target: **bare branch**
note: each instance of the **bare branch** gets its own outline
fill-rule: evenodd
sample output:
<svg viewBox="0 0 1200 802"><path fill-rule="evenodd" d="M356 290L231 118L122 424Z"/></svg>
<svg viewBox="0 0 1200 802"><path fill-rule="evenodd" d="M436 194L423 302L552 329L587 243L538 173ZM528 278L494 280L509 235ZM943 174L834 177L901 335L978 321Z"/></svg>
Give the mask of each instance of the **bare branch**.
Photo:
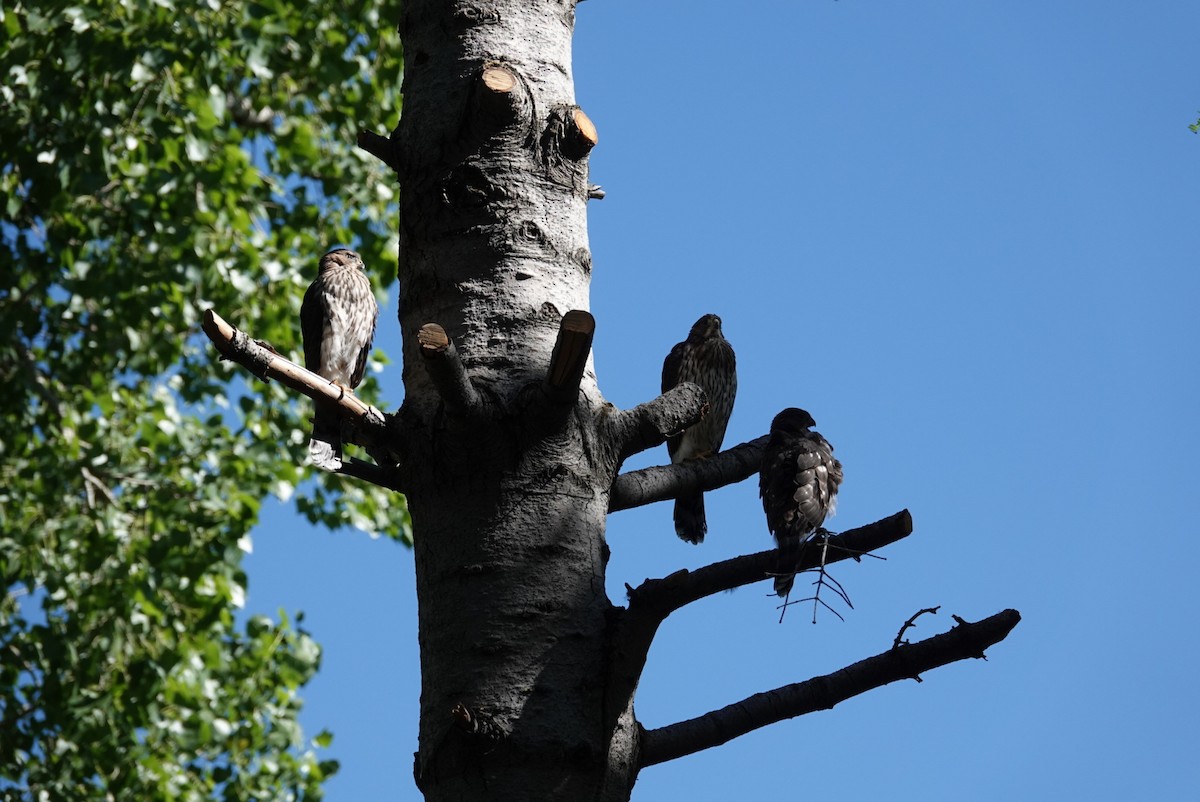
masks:
<svg viewBox="0 0 1200 802"><path fill-rule="evenodd" d="M390 137L385 137L368 130L362 130L357 137L357 146L379 159L396 173L400 173L402 165L399 150L394 140Z"/></svg>
<svg viewBox="0 0 1200 802"><path fill-rule="evenodd" d="M483 400L474 386L459 357L453 343L442 327L435 323L427 323L419 329L417 336L426 367L437 391L451 414L458 416L478 415L483 410Z"/></svg>
<svg viewBox="0 0 1200 802"><path fill-rule="evenodd" d="M336 473L351 477L403 493L398 470L385 468L377 464L354 458L342 460L342 466Z"/></svg>
<svg viewBox="0 0 1200 802"><path fill-rule="evenodd" d="M846 620L839 612L820 597L822 589L828 588L841 599L850 610L855 608L844 586L827 571L829 544L831 533L823 527L819 527L815 538L821 544L821 555L816 566L818 578L812 583L815 589L812 595L801 599L791 600L790 596L792 589L792 583L797 575L789 571L784 574L788 579L788 586L783 603L779 606L780 612L779 622L782 623L788 609L797 604L812 602L813 608L811 622L816 625L819 608L823 607L842 620ZM779 585L777 577L775 590L779 593Z"/></svg>
<svg viewBox="0 0 1200 802"><path fill-rule="evenodd" d="M643 607L664 618L675 610L706 596L765 579L780 573L780 556L776 549L726 560L691 571L683 570L661 579L648 579L637 588L630 591L630 608ZM855 559L904 538L912 533L912 517L906 509L887 518L828 537L828 552L823 556L819 549L806 549L798 564L788 563L784 568L787 572L804 570L818 566L823 558L827 565L849 558Z"/></svg>
<svg viewBox="0 0 1200 802"><path fill-rule="evenodd" d="M590 313L580 310L570 310L561 319L558 337L553 350L544 385L547 394L556 401L573 405L577 398L580 384L590 351L595 329L595 319Z"/></svg>
<svg viewBox="0 0 1200 802"><path fill-rule="evenodd" d="M904 633L909 629L915 627L916 618L924 614L936 615L940 609L940 605L934 607L921 609L915 613L904 623L894 639L893 648L895 649L899 648L903 645L908 645L910 641L902 640Z"/></svg>
<svg viewBox="0 0 1200 802"><path fill-rule="evenodd" d="M372 455L394 465L399 459L389 445L389 429L383 413L361 401L351 392L283 357L268 344L253 339L230 324L214 311L205 310L202 328L223 358L241 365L263 380L273 379L331 409L351 424L356 441L365 446ZM362 461L345 461L339 472L396 490L395 473L387 466L378 466L379 472L366 471Z"/></svg>
<svg viewBox="0 0 1200 802"><path fill-rule="evenodd" d="M741 481L758 472L761 466L762 455L769 437L765 435L756 439L725 450L705 459L690 460L676 464L659 466L628 472L617 477L610 492L609 511L613 512L674 498L688 490L710 490ZM644 440L634 442L632 454L665 440L665 435L647 445L652 433L647 430ZM643 407L637 407L625 414L635 413ZM650 405L665 398L665 394Z"/></svg>
<svg viewBox="0 0 1200 802"><path fill-rule="evenodd" d="M962 622L947 632L917 643L894 648L830 674L755 695L736 703L693 719L642 733L639 767L643 768L716 746L759 728L779 721L819 710L830 709L840 702L898 680L917 677L919 673L968 658L983 658L985 649L1004 639L1020 620L1019 612L1009 609L976 623Z"/></svg>
<svg viewBox="0 0 1200 802"><path fill-rule="evenodd" d="M707 409L707 401L704 391L697 385L685 382L670 389L658 397L628 410L611 412L605 424L608 438L622 460L631 455L656 446L700 420ZM613 501L627 476L636 476L645 472L639 471L618 477L613 486L610 501L610 511L638 506L633 503L614 508ZM636 478L628 482L636 490L639 483Z"/></svg>

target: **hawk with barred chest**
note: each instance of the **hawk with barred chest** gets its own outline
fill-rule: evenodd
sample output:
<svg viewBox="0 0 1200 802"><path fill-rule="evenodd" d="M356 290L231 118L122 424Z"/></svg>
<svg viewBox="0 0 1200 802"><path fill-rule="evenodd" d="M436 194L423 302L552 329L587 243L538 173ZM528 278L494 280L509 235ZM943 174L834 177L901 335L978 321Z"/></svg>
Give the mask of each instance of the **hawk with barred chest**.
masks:
<svg viewBox="0 0 1200 802"><path fill-rule="evenodd" d="M735 400L737 383L735 353L721 331L721 320L716 314L705 314L693 325L686 340L674 346L663 363L662 392L685 382L694 383L704 390L708 403L708 412L700 421L667 440L668 449L673 465L687 460L708 457L720 450ZM675 499L674 520L677 536L693 544L702 543L707 529L702 491L691 491Z"/></svg>
<svg viewBox="0 0 1200 802"><path fill-rule="evenodd" d="M379 310L360 256L352 250L338 249L325 254L320 261L318 275L306 291L300 311L300 318L306 368L347 390L356 388L363 378L367 356L372 344ZM313 430L309 446L309 455L313 464L325 470L336 471L342 467L340 419L336 412L318 402L313 419Z"/></svg>
<svg viewBox="0 0 1200 802"><path fill-rule="evenodd" d="M833 447L818 433L810 429L816 424L809 413L801 409L789 408L779 413L772 422L760 473L760 492L769 530L775 537L781 553L799 558L803 544L813 532L821 527L826 517L834 514L838 489L843 479L842 465L833 455ZM776 593L784 597L791 591L795 573L776 577L774 584Z"/></svg>

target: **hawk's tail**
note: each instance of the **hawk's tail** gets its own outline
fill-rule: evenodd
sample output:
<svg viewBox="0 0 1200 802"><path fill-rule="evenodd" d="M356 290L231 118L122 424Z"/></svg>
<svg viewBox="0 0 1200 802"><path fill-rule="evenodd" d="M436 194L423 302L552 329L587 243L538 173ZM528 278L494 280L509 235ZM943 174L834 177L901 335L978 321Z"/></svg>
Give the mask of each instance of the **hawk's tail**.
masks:
<svg viewBox="0 0 1200 802"><path fill-rule="evenodd" d="M703 542L707 529L703 496L701 492L679 496L676 500L674 510L674 520L676 533L682 539L695 545Z"/></svg>
<svg viewBox="0 0 1200 802"><path fill-rule="evenodd" d="M329 471L338 471L342 466L342 455L340 421L337 416L318 410L313 419L313 429L309 445L309 458L312 464L319 468Z"/></svg>
<svg viewBox="0 0 1200 802"><path fill-rule="evenodd" d="M784 536L778 539L780 573L774 578L774 591L780 597L787 597L792 589L796 574L794 570L802 557L805 540L801 538Z"/></svg>

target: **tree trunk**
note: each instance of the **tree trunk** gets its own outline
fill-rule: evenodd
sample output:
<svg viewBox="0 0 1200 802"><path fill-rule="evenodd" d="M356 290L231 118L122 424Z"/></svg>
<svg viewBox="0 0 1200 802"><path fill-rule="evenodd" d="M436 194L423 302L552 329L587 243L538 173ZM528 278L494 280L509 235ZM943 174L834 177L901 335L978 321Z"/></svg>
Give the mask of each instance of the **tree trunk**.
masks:
<svg viewBox="0 0 1200 802"><path fill-rule="evenodd" d="M547 374L565 312L587 309L591 262L586 233L587 159L595 133L574 104L571 57L574 0L480 0L463 3L415 0L406 3L401 30L405 45L404 116L392 139L401 186L399 321L404 335L405 400L399 418L403 477L414 527L422 677L420 739L414 772L427 799L628 799L634 773L635 731L628 711L605 711L606 637L613 609L605 593L605 520L620 451L602 424L607 414L587 355L590 315L575 315L587 362L577 388L568 374L565 389ZM453 344L447 357L445 343L430 323L440 325ZM565 353L555 363L569 370L572 356ZM448 362L451 378L438 385Z"/></svg>

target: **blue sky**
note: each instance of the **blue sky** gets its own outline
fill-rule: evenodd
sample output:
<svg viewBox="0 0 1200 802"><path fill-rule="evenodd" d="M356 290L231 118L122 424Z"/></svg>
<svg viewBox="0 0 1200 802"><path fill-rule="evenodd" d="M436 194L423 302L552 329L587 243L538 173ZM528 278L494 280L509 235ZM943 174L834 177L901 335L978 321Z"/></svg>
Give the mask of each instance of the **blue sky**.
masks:
<svg viewBox="0 0 1200 802"><path fill-rule="evenodd" d="M674 615L659 633L636 704L644 725L662 726L773 687L823 674L887 649L901 623L919 608L942 604L940 616L922 618L914 638L947 630L951 612L973 620L1013 606L1024 620L984 661L961 663L901 683L642 773L633 800L769 798L908 799L1179 799L1195 795L1200 744L1196 494L1200 142L1186 127L1200 114L1199 5L1184 3L880 2L817 0L747 3L588 1L578 11L575 70L578 101L599 128L591 175L609 194L590 208L596 369L606 398L627 408L656 394L663 356L702 312L720 313L739 360L739 394L725 445L758 437L781 407L803 405L836 448L847 472L834 529L864 524L908 507L916 533L875 560L834 569L856 604L843 621L795 609L781 625L766 583L706 600ZM412 553L354 531L315 531L275 504L256 532L249 568L248 611L299 610L324 649L324 669L305 691L307 729L332 728L342 771L328 786L332 802L420 799L411 779L419 687ZM620 603L624 584L771 546L753 483L708 494L709 538L697 549L674 537L667 503L610 518L609 596ZM380 345L391 355L400 352L393 305L381 317ZM402 400L399 364L382 376L391 409ZM629 469L666 460L662 447L630 463Z"/></svg>

